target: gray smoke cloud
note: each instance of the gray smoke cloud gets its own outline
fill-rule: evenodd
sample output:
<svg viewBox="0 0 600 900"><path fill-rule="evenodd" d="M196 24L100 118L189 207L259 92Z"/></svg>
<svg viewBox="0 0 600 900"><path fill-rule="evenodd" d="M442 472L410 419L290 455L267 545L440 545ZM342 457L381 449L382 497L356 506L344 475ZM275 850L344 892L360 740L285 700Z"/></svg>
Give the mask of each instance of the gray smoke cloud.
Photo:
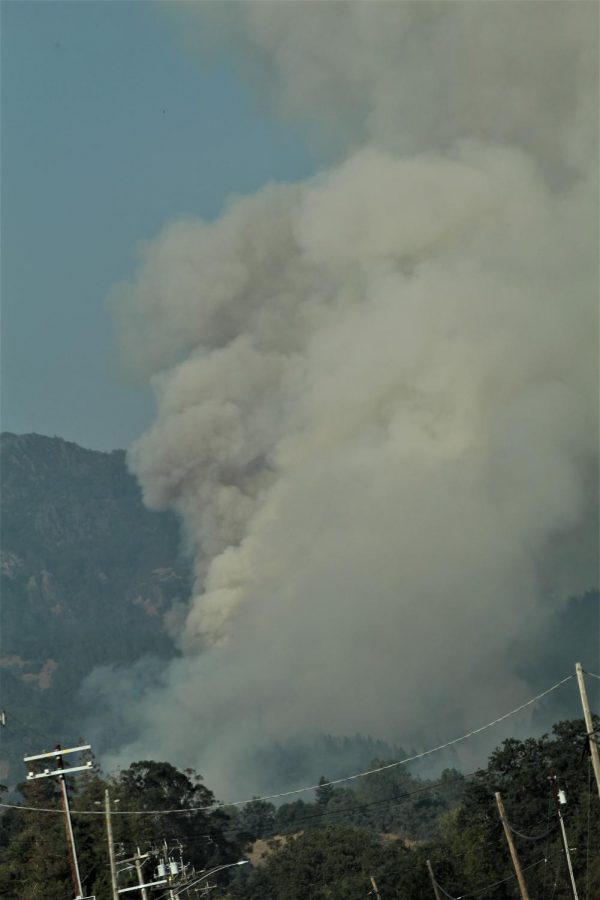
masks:
<svg viewBox="0 0 600 900"><path fill-rule="evenodd" d="M157 418L128 454L149 506L180 513L196 574L193 596L177 632L181 655L131 711L137 734L118 759L154 755L198 766L211 786L251 785L252 773L239 771L248 749L266 740L310 732L367 733L402 743L449 735L523 699L523 637L541 631L570 596L598 583L596 550L598 201L597 182L597 6L571 3L264 3L194 5L185 12L210 35L226 36L277 108L336 138L340 158L302 185L270 185L251 197L232 199L217 222L176 221L144 247L137 275L116 296L121 336L128 363L154 386Z"/></svg>

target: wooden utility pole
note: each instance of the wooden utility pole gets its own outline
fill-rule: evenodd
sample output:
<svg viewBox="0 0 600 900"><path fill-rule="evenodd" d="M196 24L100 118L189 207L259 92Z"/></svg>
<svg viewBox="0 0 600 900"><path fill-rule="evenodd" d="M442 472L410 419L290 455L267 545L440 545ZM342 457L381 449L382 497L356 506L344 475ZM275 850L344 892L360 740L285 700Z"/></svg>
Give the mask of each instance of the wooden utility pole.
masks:
<svg viewBox="0 0 600 900"><path fill-rule="evenodd" d="M426 862L434 893L436 900L442 900L440 892L434 875L432 866L429 858Z"/></svg>
<svg viewBox="0 0 600 900"><path fill-rule="evenodd" d="M588 699L582 666L580 662L577 662L575 667L585 721L589 746L593 768L599 796L600 796L600 756L598 746L594 739L594 727Z"/></svg>
<svg viewBox="0 0 600 900"><path fill-rule="evenodd" d="M373 890L372 892L378 900L381 900L381 896L375 879L373 875L371 875L370 878Z"/></svg>
<svg viewBox="0 0 600 900"><path fill-rule="evenodd" d="M140 886L142 900L148 900L148 893L144 884L143 877L141 860L147 858L149 854L141 855L139 847L136 849L136 853L134 857L134 862L138 879L138 883Z"/></svg>
<svg viewBox="0 0 600 900"><path fill-rule="evenodd" d="M113 900L119 900L117 877L112 827L109 789L105 789L105 818L109 853L109 857L111 876L111 883Z"/></svg>
<svg viewBox="0 0 600 900"><path fill-rule="evenodd" d="M65 830L74 892L77 900L84 897L78 863L65 775L88 770L92 767L92 762L88 761L85 765L65 767L63 757L75 753L80 753L91 749L90 745L82 745L74 748L62 749L60 744L57 744L54 751L24 757L25 762L36 762L43 760L53 759L56 765L55 769L45 769L42 773L28 772L27 780L33 780L47 778L57 778L59 782L61 801L65 817Z"/></svg>
<svg viewBox="0 0 600 900"><path fill-rule="evenodd" d="M578 894L575 880L567 837L563 818L559 805L558 814L567 863L570 879L573 896L574 900L578 900Z"/></svg>
<svg viewBox="0 0 600 900"><path fill-rule="evenodd" d="M61 795L61 802L65 818L65 831L69 853L69 857L71 870L72 882L76 898L83 897L83 891L79 869L74 836L69 802L66 783L64 775L59 775L59 783ZM57 757L57 767L63 768L62 757Z"/></svg>
<svg viewBox="0 0 600 900"><path fill-rule="evenodd" d="M522 900L530 900L520 863L507 818L502 798L500 793L496 791L495 796L501 820L509 848Z"/></svg>

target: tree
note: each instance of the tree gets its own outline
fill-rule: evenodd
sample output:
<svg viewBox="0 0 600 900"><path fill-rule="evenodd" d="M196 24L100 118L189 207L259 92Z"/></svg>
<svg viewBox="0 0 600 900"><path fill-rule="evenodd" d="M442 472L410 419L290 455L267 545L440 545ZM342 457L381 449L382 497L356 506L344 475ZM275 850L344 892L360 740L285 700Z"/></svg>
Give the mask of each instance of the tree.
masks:
<svg viewBox="0 0 600 900"><path fill-rule="evenodd" d="M600 895L600 872L595 863L588 864L600 856L600 804L596 793L590 789L590 766L584 755L585 726L582 720L559 722L549 735L524 740L508 739L491 754L487 767L479 771L467 785L462 806L446 819L440 851L451 858L460 860L460 868L447 868L450 881L449 892L475 891L487 881L499 880L512 872L494 797L496 791L501 791L511 826L530 837L549 835L538 840L527 840L515 835L522 864L525 868L544 858L549 861L536 866L527 873L527 882L532 895L545 896L550 890L556 899L571 897L556 810L556 793L558 785L566 791L568 804L564 813L570 844L587 850L573 855L575 877L587 884L591 896ZM513 897L511 883L497 888L498 899Z"/></svg>
<svg viewBox="0 0 600 900"><path fill-rule="evenodd" d="M310 830L287 840L266 860L265 864L253 870L245 880L231 887L229 896L238 900L346 900L367 895L371 888L369 875L376 874L381 888L389 898L403 897L407 900L418 900L424 896L422 889L425 880L413 880L415 889L412 893L406 889L412 865L411 853L400 843L383 843L378 835L367 830L344 825ZM402 884L403 893L397 893L396 884Z"/></svg>
<svg viewBox="0 0 600 900"><path fill-rule="evenodd" d="M322 808L326 807L334 792L334 788L324 776L321 776L318 783L318 787L316 788L315 795L316 803Z"/></svg>
<svg viewBox="0 0 600 900"><path fill-rule="evenodd" d="M121 841L126 847L162 845L165 840L169 845L180 842L184 847L187 860L199 869L239 859L239 845L224 834L231 824L226 813L222 809L211 810L216 801L213 793L201 783L201 777L191 769L181 772L169 763L144 760L132 764L111 781L115 800L120 800L119 810L125 812L129 809L149 810L148 815L131 817L116 815L114 825L115 841ZM172 815L162 814L168 810L182 811Z"/></svg>
<svg viewBox="0 0 600 900"><path fill-rule="evenodd" d="M277 809L274 826L276 833L283 834L292 834L304 829L309 828L313 822L320 818L317 812L317 808L316 804L310 804L300 799L292 802L283 804Z"/></svg>
<svg viewBox="0 0 600 900"><path fill-rule="evenodd" d="M63 817L58 813L59 805L57 786L49 781L33 781L18 785L26 806L56 809L57 812L37 813L28 811L10 810L2 818L2 839L0 843L0 895L7 900L63 900L72 893L72 888L63 821Z"/></svg>
<svg viewBox="0 0 600 900"><path fill-rule="evenodd" d="M259 838L270 837L274 834L275 818L275 808L273 804L254 798L252 801L244 805L239 815L235 826L238 831L238 838L244 846L255 841Z"/></svg>

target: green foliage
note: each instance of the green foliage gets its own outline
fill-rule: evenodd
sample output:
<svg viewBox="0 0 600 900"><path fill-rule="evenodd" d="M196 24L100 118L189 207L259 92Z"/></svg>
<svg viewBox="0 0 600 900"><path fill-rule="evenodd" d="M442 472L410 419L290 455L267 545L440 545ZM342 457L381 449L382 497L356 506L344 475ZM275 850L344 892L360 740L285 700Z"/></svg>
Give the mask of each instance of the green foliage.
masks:
<svg viewBox="0 0 600 900"><path fill-rule="evenodd" d="M221 873L214 896L240 900L356 900L371 892L370 876L375 876L383 900L419 900L432 894L425 861L431 859L438 882L453 896L474 895L485 891L496 900L512 900L515 895L514 877L494 795L501 791L509 820L515 830L536 840L515 836L531 897L569 900L571 893L557 818L556 789L566 790L568 803L563 810L576 879L582 898L600 897L600 805L583 739L585 731L582 721L557 723L550 735L524 740L508 739L491 754L488 765L469 779L447 769L436 783L417 780L399 766L359 781L354 790L322 781L315 802L299 800L278 807L257 799L240 808L214 809L214 796L192 769L181 772L167 762L140 761L107 780L96 768L72 781L78 788L72 802L73 810L100 810L108 787L115 811L148 810L144 816L113 816L115 843L128 857L138 845L142 849L182 843L184 857L200 870L237 860L258 836L271 848L254 866ZM72 891L62 815L12 810L3 815L0 836L0 896L10 900L64 900ZM73 815L81 871L86 889L100 900L110 900L108 858L103 816ZM26 805L58 809L57 785L37 780L20 786ZM134 883L126 874L121 876L121 887ZM167 810L183 810L177 814L161 815Z"/></svg>
<svg viewBox="0 0 600 900"><path fill-rule="evenodd" d="M72 889L63 822L60 817L52 813L19 812L10 809L2 818L2 827L0 831L0 895L7 900L63 900L72 893ZM56 786L47 782L32 782L20 785L25 805L54 808L58 806L58 794Z"/></svg>
<svg viewBox="0 0 600 900"><path fill-rule="evenodd" d="M402 766L395 766L385 771L356 782L353 788L332 786L323 777L316 791L316 802L311 804L300 800L279 807L275 819L275 833L288 834L319 827L325 824L350 824L380 832L418 839L431 838L438 834L441 816L460 802L465 783L462 775L454 770L445 770L440 779L435 782L414 778ZM385 765L385 761L374 759L369 766L376 768Z"/></svg>
<svg viewBox="0 0 600 900"><path fill-rule="evenodd" d="M274 804L256 799L244 805L241 809L234 807L227 811L230 818L236 839L243 846L247 846L262 836L269 836L274 833L276 816Z"/></svg>
<svg viewBox="0 0 600 900"><path fill-rule="evenodd" d="M93 894L100 900L109 900L111 894L107 839L103 814L105 790L109 789L113 814L113 836L118 859L131 856L137 846L145 850L162 847L166 839L169 849L182 844L184 860L199 869L214 867L240 858L241 848L230 835L231 821L222 811L198 810L194 807L212 807L215 798L192 770L180 771L168 763L140 760L110 779L104 779L97 769L73 779L74 794L71 798L74 832L80 872L85 891ZM5 900L62 900L73 895L63 816L54 812L43 813L9 810L2 818L0 833L0 896ZM60 806L56 783L46 780L25 783L19 786L25 805L59 810ZM134 810L189 810L189 814L124 816L120 812ZM133 884L132 875L125 872L120 881L121 888ZM96 815L77 815L81 810L94 811Z"/></svg>
<svg viewBox="0 0 600 900"><path fill-rule="evenodd" d="M385 880L410 854L402 845L384 845L375 833L349 826L327 826L317 830L311 830L282 842L279 848L262 867L258 868L245 881L231 888L230 897L242 900L333 900L348 900L365 896L371 888L369 874L385 870Z"/></svg>
<svg viewBox="0 0 600 900"><path fill-rule="evenodd" d="M141 761L133 764L110 781L112 800L119 801L118 808L124 812L130 809L157 811L152 815L136 817L115 815L114 840L125 847L136 846L162 846L166 840L168 846L179 843L183 844L186 859L199 870L239 858L238 843L224 835L232 829L229 817L221 809L211 812L210 808L215 802L214 794L202 784L199 776L191 769L181 772L167 762ZM187 810L191 811L167 816L161 814L160 810Z"/></svg>
<svg viewBox="0 0 600 900"><path fill-rule="evenodd" d="M315 792L316 803L321 807L326 807L333 796L334 792L334 788L324 776L321 776L318 783L318 787Z"/></svg>
<svg viewBox="0 0 600 900"><path fill-rule="evenodd" d="M564 815L570 846L579 848L572 855L580 896L600 897L600 807L587 756L583 756L584 722L559 722L551 734L535 739L505 741L491 756L488 765L468 781L454 770L446 770L436 784L420 782L398 767L360 781L355 790L334 788L325 804L296 801L278 808L275 822L288 837L272 841L272 855L230 887L231 900L317 900L366 897L370 889L368 875L375 875L382 898L418 900L432 893L425 862L431 858L438 881L451 895L476 894L494 885L487 893L497 900L508 900L516 895L513 872L494 796L500 790L513 828L537 840L528 841L515 835L531 896L568 900L572 897L558 823L555 796L559 786L567 791L568 802ZM360 827L331 823L352 817Z"/></svg>
<svg viewBox="0 0 600 900"><path fill-rule="evenodd" d="M570 845L579 848L572 856L576 879L587 885L589 896L600 896L600 874L596 861L600 855L600 806L596 790L591 790L589 758L583 754L585 728L582 720L555 724L552 734L523 741L509 739L492 753L487 767L479 771L467 786L462 806L446 819L443 832L441 867L449 881L449 891L475 891L478 885L500 879L512 873L495 800L495 791L501 793L509 820L514 828L528 836L542 835L553 829L545 840L526 840L516 835L515 839L523 866L527 867L545 858L549 861L533 868L525 876L532 896L545 896L552 892L555 899L571 897L564 852L558 826L556 794L559 787L566 791L568 803L563 812ZM496 888L496 898L514 897L511 883ZM450 866L447 859L459 861Z"/></svg>

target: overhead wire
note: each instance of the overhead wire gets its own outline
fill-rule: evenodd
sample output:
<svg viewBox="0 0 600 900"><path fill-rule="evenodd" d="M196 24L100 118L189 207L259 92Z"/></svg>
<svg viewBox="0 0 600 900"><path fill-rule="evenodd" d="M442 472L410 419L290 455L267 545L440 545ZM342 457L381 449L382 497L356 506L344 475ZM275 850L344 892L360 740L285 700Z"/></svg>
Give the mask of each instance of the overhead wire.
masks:
<svg viewBox="0 0 600 900"><path fill-rule="evenodd" d="M484 888L478 889L474 892L462 893L456 897L448 893L439 882L435 879L436 887L450 900L466 900L466 898L478 897L501 885L515 879L516 875L512 874L505 878L485 886ZM535 862L530 864L522 869L523 873L539 865L548 861L547 857L543 857Z"/></svg>
<svg viewBox="0 0 600 900"><path fill-rule="evenodd" d="M445 890L441 884L436 880L438 879L434 879L436 888L443 893L442 894L450 900L460 900L460 898L456 898Z"/></svg>
<svg viewBox="0 0 600 900"><path fill-rule="evenodd" d="M51 737L48 733L43 731L38 728L34 727L27 723L22 721L13 711L4 709L5 714L6 713L8 726L13 720L23 728L39 738L49 741L49 745L53 746L57 743L55 739Z"/></svg>
<svg viewBox="0 0 600 900"><path fill-rule="evenodd" d="M410 802L413 796L434 790L441 790L456 786L450 782L437 781L430 784L422 786L399 797L390 797L342 808L304 816L291 823L296 826L308 821L359 810L384 804L401 804ZM513 876L509 877L477 890L475 893L461 894L459 898L455 898L446 891L442 886L438 885L442 893L453 900L459 900L463 897L477 897L487 892L498 885L510 880ZM459 854L453 853L452 855L442 854L443 858L455 861L457 857L461 858L467 853ZM241 828L234 828L223 831L223 836L239 834ZM276 834L274 830L272 834L266 833L261 834L261 838L268 839ZM421 868L422 864L416 861L409 867L414 869ZM466 778L472 778L477 773L473 772L461 777ZM544 835L534 837L540 839L555 830L551 829ZM539 864L542 860L527 867ZM544 860L548 859L548 850ZM494 846L498 842L492 842Z"/></svg>
<svg viewBox="0 0 600 900"><path fill-rule="evenodd" d="M546 838L555 831L559 827L559 823L557 823L548 830L540 835L528 835L521 832L512 826L510 822L507 823L511 832L517 836L525 840L535 841L542 840Z"/></svg>
<svg viewBox="0 0 600 900"><path fill-rule="evenodd" d="M333 786L377 774L426 757L460 743L489 729L535 703L575 677L574 673L570 674L535 696L493 720L458 737L429 749L397 761L328 781ZM138 815L159 815L184 814L196 811L210 811L229 806L242 806L257 800L267 801L300 794L319 789L319 783L259 797L251 797L240 800L214 803L206 806L151 810L114 810L113 815L127 816ZM27 811L60 812L60 810L0 803L0 807L21 809ZM71 810L76 815L103 815L102 811L92 810Z"/></svg>
<svg viewBox="0 0 600 900"><path fill-rule="evenodd" d="M447 788L457 786L450 782L446 783L438 781L419 787L398 797L390 797L353 805L311 814L291 820L290 826L294 827L305 822L317 819L326 819L330 816L341 815L348 812L352 813L363 809L386 804L393 804L400 805L410 802L415 795L434 790L443 790ZM223 830L223 835L237 835L244 829L240 827ZM465 780L474 776L474 771L462 776ZM261 838L266 838L282 832L278 831L272 835L266 834L261 834ZM329 823L325 820L324 825Z"/></svg>

